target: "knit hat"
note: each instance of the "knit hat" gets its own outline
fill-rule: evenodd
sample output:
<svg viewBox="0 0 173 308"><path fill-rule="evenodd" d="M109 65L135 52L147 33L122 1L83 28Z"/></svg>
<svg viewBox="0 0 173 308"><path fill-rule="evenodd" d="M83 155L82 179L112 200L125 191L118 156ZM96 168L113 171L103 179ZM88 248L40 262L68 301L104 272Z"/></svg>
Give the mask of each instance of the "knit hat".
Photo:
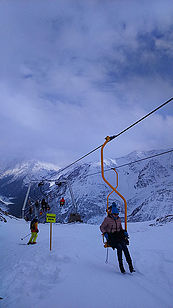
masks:
<svg viewBox="0 0 173 308"><path fill-rule="evenodd" d="M112 205L112 214L119 214L119 211L117 207L115 202L113 202Z"/></svg>

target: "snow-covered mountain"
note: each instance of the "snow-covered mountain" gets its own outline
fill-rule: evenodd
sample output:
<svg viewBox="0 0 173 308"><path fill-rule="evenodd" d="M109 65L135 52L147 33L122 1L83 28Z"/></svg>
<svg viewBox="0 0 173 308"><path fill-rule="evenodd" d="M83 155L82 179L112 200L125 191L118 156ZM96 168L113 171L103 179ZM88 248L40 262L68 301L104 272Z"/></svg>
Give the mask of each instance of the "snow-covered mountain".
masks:
<svg viewBox="0 0 173 308"><path fill-rule="evenodd" d="M39 191L37 187L38 181L40 181L44 178L49 176L60 168L55 165L41 162L37 161L23 161L21 162L15 162L5 166L5 169L1 165L0 182L0 197L1 207L4 208L9 209L9 212L14 215L20 217L21 215L21 210L26 194L29 182L33 181L31 193L30 194L32 198L40 197Z"/></svg>
<svg viewBox="0 0 173 308"><path fill-rule="evenodd" d="M100 169L100 162L83 163L77 164L61 174L59 170L54 168L45 168L35 162L22 164L21 165L12 169L8 169L0 175L0 187L1 195L12 198L16 198L18 205L16 215L20 216L22 206L26 192L29 180L39 180L47 178L52 179L51 183L44 182L42 190L48 197L48 201L51 208L51 212L57 214L57 221L62 222L66 222L70 213L74 211L70 191L67 182L70 184L78 210L84 222L95 223L99 223L106 213L106 197L112 190L106 185L101 176ZM128 221L141 221L150 220L170 214L173 214L173 152L166 154L118 168L117 168L119 183L117 190L126 198L128 207ZM113 168L163 152L163 150L158 151L133 152L126 156L114 159L106 159L104 162L105 166L105 170ZM123 219L124 213L124 205L119 196L114 193L109 197L110 203L116 201L120 209L120 215ZM105 171L105 176L113 186L116 186L116 178L114 170ZM42 198L37 186L38 182L32 185L31 193L32 199ZM63 195L66 201L64 207L60 209L59 200ZM58 187L53 180L63 183Z"/></svg>

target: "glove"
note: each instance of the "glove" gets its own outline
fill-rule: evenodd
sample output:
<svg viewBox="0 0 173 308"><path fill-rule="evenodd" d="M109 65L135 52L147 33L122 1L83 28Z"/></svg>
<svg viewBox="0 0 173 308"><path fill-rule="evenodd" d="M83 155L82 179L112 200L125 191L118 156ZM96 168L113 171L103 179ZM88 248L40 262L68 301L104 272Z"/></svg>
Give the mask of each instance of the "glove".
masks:
<svg viewBox="0 0 173 308"><path fill-rule="evenodd" d="M124 236L128 238L129 238L128 232L125 230L124 231Z"/></svg>
<svg viewBox="0 0 173 308"><path fill-rule="evenodd" d="M36 233L38 233L40 231L37 229Z"/></svg>
<svg viewBox="0 0 173 308"><path fill-rule="evenodd" d="M105 231L104 236L106 239L107 241L109 237L107 231L106 233Z"/></svg>

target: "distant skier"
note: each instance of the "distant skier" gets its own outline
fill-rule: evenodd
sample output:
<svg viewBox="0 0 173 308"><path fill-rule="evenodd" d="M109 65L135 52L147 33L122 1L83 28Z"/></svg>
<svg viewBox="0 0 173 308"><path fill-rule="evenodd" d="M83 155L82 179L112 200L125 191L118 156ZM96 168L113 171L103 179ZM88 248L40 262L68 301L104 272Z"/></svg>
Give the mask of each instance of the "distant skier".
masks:
<svg viewBox="0 0 173 308"><path fill-rule="evenodd" d="M31 216L33 212L33 208L32 203L29 208L29 213Z"/></svg>
<svg viewBox="0 0 173 308"><path fill-rule="evenodd" d="M36 200L35 202L35 206L38 210L39 208L39 200Z"/></svg>
<svg viewBox="0 0 173 308"><path fill-rule="evenodd" d="M123 230L120 217L117 215L119 215L119 211L116 206L115 201L114 203L113 201L112 206L109 207L108 211L108 215L104 220L100 227L101 232L103 233L107 241L108 245L112 247L113 249L117 248L117 254L119 263L120 271L125 274L125 270L123 264L122 255L122 251L123 251L127 262L129 266L129 269L131 273L135 271L133 267L131 258L127 247L128 241L128 234L126 230Z"/></svg>
<svg viewBox="0 0 173 308"><path fill-rule="evenodd" d="M38 220L39 219L35 218L31 221L30 225L31 233L32 233L29 241L27 244L29 245L30 244L36 244L36 240L38 235L39 230L38 229Z"/></svg>
<svg viewBox="0 0 173 308"><path fill-rule="evenodd" d="M39 200L36 200L35 203L35 216L38 216L39 214L39 206L40 208Z"/></svg>
<svg viewBox="0 0 173 308"><path fill-rule="evenodd" d="M60 201L60 207L64 206L65 202L65 200L63 196Z"/></svg>
<svg viewBox="0 0 173 308"><path fill-rule="evenodd" d="M43 198L41 202L42 212L43 210L43 212L47 210L47 203L44 198Z"/></svg>
<svg viewBox="0 0 173 308"><path fill-rule="evenodd" d="M51 210L50 209L50 207L48 203L47 205L47 211Z"/></svg>

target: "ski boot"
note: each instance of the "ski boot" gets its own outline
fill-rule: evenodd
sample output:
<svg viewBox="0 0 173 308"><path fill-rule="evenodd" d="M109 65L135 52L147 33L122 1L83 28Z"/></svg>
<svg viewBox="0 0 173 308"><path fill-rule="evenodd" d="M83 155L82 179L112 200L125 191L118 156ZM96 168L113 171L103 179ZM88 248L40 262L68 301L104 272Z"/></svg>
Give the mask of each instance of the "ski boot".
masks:
<svg viewBox="0 0 173 308"><path fill-rule="evenodd" d="M124 275L125 271L123 264L119 264L120 269L121 273L123 273Z"/></svg>
<svg viewBox="0 0 173 308"><path fill-rule="evenodd" d="M130 273L136 272L135 271L135 270L132 265L131 263L129 266Z"/></svg>

